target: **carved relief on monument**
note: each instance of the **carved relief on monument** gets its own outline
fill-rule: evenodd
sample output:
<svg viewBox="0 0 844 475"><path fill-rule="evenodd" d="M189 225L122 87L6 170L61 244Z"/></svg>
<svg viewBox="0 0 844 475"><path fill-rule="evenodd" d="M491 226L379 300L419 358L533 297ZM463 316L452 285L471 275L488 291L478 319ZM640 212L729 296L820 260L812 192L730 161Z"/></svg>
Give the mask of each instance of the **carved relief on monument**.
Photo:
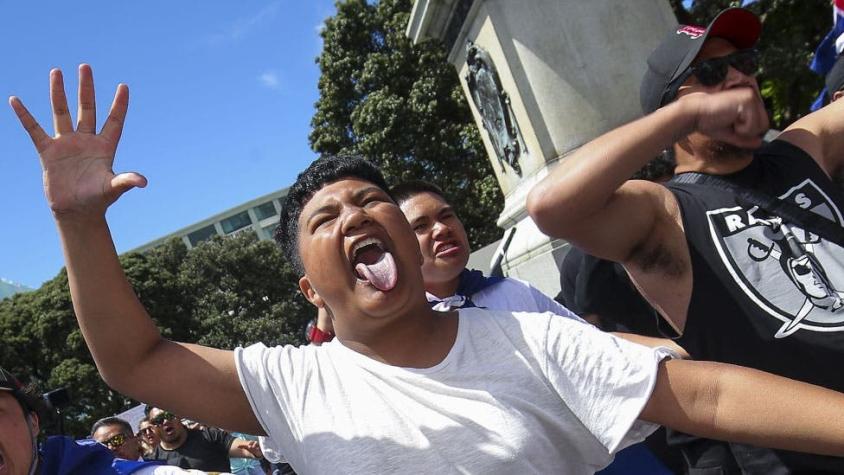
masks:
<svg viewBox="0 0 844 475"><path fill-rule="evenodd" d="M520 156L527 153L523 140L510 104L510 98L502 86L495 66L488 52L479 46L469 41L467 47L467 60L468 72L465 79L473 102L482 120L483 126L494 149L502 172L505 172L504 164L509 165L520 177L522 172L519 161Z"/></svg>

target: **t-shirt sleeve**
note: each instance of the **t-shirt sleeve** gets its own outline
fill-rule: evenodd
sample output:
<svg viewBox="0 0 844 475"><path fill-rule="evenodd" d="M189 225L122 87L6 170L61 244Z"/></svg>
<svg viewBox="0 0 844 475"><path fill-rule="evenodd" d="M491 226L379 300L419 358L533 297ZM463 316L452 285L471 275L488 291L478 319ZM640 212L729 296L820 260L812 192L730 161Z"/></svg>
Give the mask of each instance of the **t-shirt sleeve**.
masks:
<svg viewBox="0 0 844 475"><path fill-rule="evenodd" d="M653 349L624 340L599 330L591 325L564 318L549 318L546 336L546 373L552 386L583 425L611 454L640 441L656 429L656 425L637 420L655 386L659 361L674 356L670 349L664 348Z"/></svg>
<svg viewBox="0 0 844 475"><path fill-rule="evenodd" d="M285 454L300 444L297 442L295 417L292 409L297 401L294 376L302 377L300 370L294 375L293 368L298 365L293 360L295 349L289 346L269 348L259 342L246 348L235 348L234 356L240 382L257 419L267 436L258 438L260 445L266 459L272 462L285 461Z"/></svg>
<svg viewBox="0 0 844 475"><path fill-rule="evenodd" d="M223 447L228 451L235 439L231 434L223 430L216 428L206 428L204 431L205 438L210 441Z"/></svg>

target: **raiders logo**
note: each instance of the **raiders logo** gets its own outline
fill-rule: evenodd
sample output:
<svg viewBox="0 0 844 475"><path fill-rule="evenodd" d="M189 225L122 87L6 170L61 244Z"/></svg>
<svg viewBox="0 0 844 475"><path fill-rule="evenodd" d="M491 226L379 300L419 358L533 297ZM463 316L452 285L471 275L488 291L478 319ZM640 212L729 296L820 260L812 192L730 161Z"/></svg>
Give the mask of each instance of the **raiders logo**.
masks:
<svg viewBox="0 0 844 475"><path fill-rule="evenodd" d="M724 265L743 292L765 312L783 323L774 337L785 338L799 330L825 332L844 331L844 263L836 260L834 256L844 257L844 249L778 217L756 207L748 209L736 207L706 212L711 234ZM840 225L842 221L841 213L825 193L808 179L778 197L834 221Z"/></svg>

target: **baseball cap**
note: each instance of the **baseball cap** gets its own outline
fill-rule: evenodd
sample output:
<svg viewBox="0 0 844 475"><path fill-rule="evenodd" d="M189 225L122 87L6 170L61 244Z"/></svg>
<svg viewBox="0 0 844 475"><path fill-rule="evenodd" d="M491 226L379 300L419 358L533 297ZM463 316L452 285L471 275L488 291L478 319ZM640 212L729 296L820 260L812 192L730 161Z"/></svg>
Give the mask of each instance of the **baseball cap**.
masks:
<svg viewBox="0 0 844 475"><path fill-rule="evenodd" d="M723 10L707 27L688 25L680 25L666 36L657 48L652 52L647 61L647 68L640 87L640 102L644 113L651 113L674 99L668 92L680 85L673 84L691 64L708 38L715 37L726 39L738 49L746 49L755 46L761 34L762 24L758 17L748 10L736 7Z"/></svg>
<svg viewBox="0 0 844 475"><path fill-rule="evenodd" d="M825 83L827 91L830 97L836 92L844 88L844 56L840 56L836 61L833 67L827 74L825 78Z"/></svg>

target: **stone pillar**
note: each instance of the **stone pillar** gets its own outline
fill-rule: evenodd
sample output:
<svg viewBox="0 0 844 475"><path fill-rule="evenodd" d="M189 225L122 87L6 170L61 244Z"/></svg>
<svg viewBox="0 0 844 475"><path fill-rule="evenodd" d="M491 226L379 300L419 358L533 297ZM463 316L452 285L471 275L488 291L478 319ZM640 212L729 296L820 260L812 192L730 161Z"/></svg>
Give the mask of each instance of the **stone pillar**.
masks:
<svg viewBox="0 0 844 475"><path fill-rule="evenodd" d="M640 0L620 2L616 0L416 0L406 33L415 43L430 38L441 39L449 50L448 59L456 68L505 198L505 206L496 224L515 233L503 261L505 274L525 279L553 297L559 290L558 265L566 251L566 243L543 236L526 213L525 200L529 190L570 153L593 138L641 115L638 91L647 56L677 22L667 0Z"/></svg>

